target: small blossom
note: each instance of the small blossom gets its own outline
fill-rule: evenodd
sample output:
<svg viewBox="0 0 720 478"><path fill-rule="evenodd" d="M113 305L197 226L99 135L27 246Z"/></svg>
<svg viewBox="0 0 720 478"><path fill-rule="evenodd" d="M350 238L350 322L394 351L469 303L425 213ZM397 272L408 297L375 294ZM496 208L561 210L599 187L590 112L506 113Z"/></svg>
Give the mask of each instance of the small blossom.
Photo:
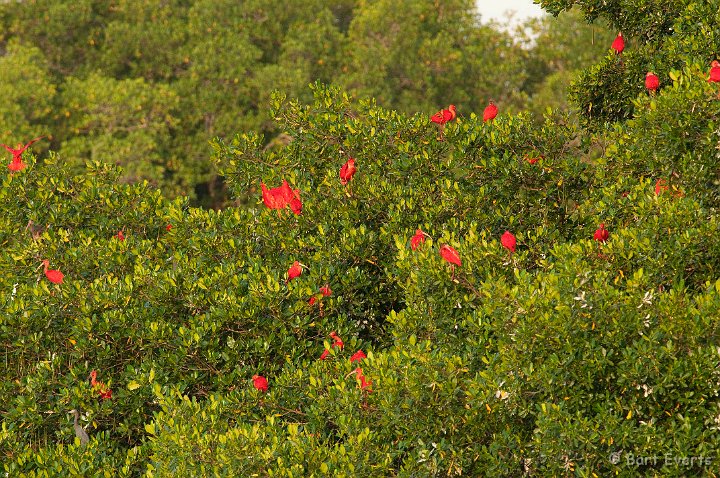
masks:
<svg viewBox="0 0 720 478"><path fill-rule="evenodd" d="M115 236L119 241L124 241L125 239L124 233L121 229Z"/></svg>
<svg viewBox="0 0 720 478"><path fill-rule="evenodd" d="M170 231L173 227L172 224L167 224L165 228L166 228L166 231Z"/></svg>
<svg viewBox="0 0 720 478"><path fill-rule="evenodd" d="M319 360L324 360L329 356L330 352L330 350L329 349L325 349L319 358Z"/></svg>

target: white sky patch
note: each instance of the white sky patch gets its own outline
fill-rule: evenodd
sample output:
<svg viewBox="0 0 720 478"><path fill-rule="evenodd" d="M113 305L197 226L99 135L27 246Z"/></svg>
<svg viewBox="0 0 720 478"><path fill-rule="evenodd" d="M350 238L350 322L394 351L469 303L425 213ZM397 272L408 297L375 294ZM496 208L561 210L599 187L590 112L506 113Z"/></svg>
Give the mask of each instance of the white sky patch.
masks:
<svg viewBox="0 0 720 478"><path fill-rule="evenodd" d="M476 0L477 7L483 22L495 21L503 24L507 22L506 12L510 11L514 11L513 22L521 22L529 18L542 16L545 12L531 0Z"/></svg>

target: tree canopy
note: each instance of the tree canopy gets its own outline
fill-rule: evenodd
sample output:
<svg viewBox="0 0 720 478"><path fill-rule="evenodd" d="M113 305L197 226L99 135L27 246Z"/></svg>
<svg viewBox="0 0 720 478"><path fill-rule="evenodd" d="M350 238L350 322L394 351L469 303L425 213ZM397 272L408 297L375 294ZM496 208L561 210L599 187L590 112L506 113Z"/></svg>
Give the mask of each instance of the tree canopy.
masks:
<svg viewBox="0 0 720 478"><path fill-rule="evenodd" d="M521 38L492 25L481 23L471 0L434 1L414 0L370 2L348 1L286 1L166 0L78 1L38 0L0 4L0 44L5 46L0 82L5 99L1 142L11 143L20 137L46 135L51 139L49 146L80 172L86 161L99 160L124 166L123 180L131 182L146 180L161 188L166 197L188 196L193 204L218 208L229 200L225 186L209 160L208 143L215 137L229 139L237 132L258 131L269 143L281 133L266 107L275 89L308 102L313 96L307 85L317 81L339 86L357 98L374 98L381 106L411 114L430 111L454 101L463 111L479 111L492 99L511 112L531 108L541 114L547 106L568 107L560 90L566 87L567 77L554 75L559 68L566 72L590 64L588 56L555 54L542 39L532 48L524 47ZM590 48L591 39L586 35L579 43L572 28L584 28L576 15L568 15L565 29L552 40L558 48ZM548 22L534 27L541 36L550 29ZM571 65L558 66L559 57L570 58ZM116 150L114 159L105 153Z"/></svg>
<svg viewBox="0 0 720 478"><path fill-rule="evenodd" d="M0 177L0 340L4 355L0 460L9 476L514 476L699 476L717 473L720 412L718 373L720 324L720 132L719 11L710 1L669 1L655 9L645 0L612 1L542 1L552 14L571 9L622 30L627 46L620 55L609 48L617 32L599 31L596 57L572 45L554 50L553 37L588 37L588 27L574 27L577 16L538 26L533 55L464 14L470 6L460 2L407 2L405 20L385 2L277 2L270 16L266 2L226 3L228 15L213 16L194 2L158 3L157 10L132 2L44 3L58 12L45 23L83 26L83 30L45 32L26 9L41 2L1 8L8 38L2 76L15 74L10 65L23 65L37 77L17 86L3 116L18 116L18 131L35 138L55 116L65 130L13 154L9 170ZM215 136L206 152L236 203L217 210L191 206L189 197L168 198L174 172L190 167L178 152L182 130L198 141L208 130ZM472 63L487 52L470 41L486 33L524 60L525 77L475 85L462 75L518 66L520 62ZM97 20L143 17L146 29L186 22L182 39L167 31L149 32L146 42L118 41L116 53L103 55L107 38L137 27ZM210 106L223 97L249 105L236 124ZM219 64L199 54L210 45L204 33L216 33L230 53ZM116 64L116 72L65 62L59 57L70 52ZM343 45L365 45L351 54L317 53L331 30ZM424 77L434 69L458 75L458 102L443 91L443 75ZM570 79L570 101L548 91ZM329 74L331 84L300 85L316 74ZM150 51L178 40L155 65ZM499 104L495 118L479 115L491 98ZM18 40L24 22L38 44ZM652 70L660 87L647 89L644 78ZM390 54L397 47L428 63ZM48 99L34 98L32 87L48 93ZM184 113L197 99L205 109ZM263 90L264 80L287 91ZM238 132L223 138L219 124ZM473 97L483 87L492 98ZM409 114L415 104L431 110ZM98 48L78 47L90 38ZM359 68L372 80L363 86Z"/></svg>

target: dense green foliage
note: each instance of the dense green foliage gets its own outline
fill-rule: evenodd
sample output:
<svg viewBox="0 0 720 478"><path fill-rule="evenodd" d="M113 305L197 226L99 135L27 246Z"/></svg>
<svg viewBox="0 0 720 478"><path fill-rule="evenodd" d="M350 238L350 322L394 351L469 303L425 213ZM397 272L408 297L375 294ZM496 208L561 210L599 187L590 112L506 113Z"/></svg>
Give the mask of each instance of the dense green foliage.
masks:
<svg viewBox="0 0 720 478"><path fill-rule="evenodd" d="M42 147L54 150L79 174L88 160L122 165L122 181L135 182L146 180L161 189L166 197L188 196L194 204L217 207L228 201L225 186L210 162L208 143L214 136L229 139L237 132L256 131L264 135L266 143L282 132L267 110L271 92L277 90L307 102L313 98L307 85L316 81L337 85L359 98L375 98L381 106L411 114L419 112L429 114L452 101L465 111L481 111L491 98L509 112L536 104L541 113L547 105L565 107L564 92L568 77L552 77L563 57L577 59L577 50L585 49L600 54L606 42L590 45L590 36L576 34L585 28L574 14L565 16L563 34L554 37L555 48L572 45L573 55L549 53L547 43L526 48L497 26L479 23L472 0L416 0L363 2L355 0L312 1L144 0L81 0L75 1L33 0L0 3L0 90L2 94L0 142L12 144L28 136L49 135L51 140ZM531 28L537 32L550 30L550 23L540 22ZM592 63L587 57L572 69Z"/></svg>
<svg viewBox="0 0 720 478"><path fill-rule="evenodd" d="M147 18L147 44L133 45L128 23L104 27L102 35L129 35L104 56L77 46L76 54L94 55L130 76L116 79L94 71L74 76L55 94L54 71L63 52L31 18L21 18L45 43L36 48L11 42L8 51L27 59L37 78L13 93L18 104L34 104L33 88L58 96L24 116L25 135L43 118L56 115L78 132L62 141L80 157L88 143L98 156L83 169L53 153L23 156L28 168L0 178L0 318L0 341L4 355L0 462L9 476L459 476L715 476L720 466L720 346L720 155L720 84L706 81L717 34L690 39L689 24L715 32L720 22L705 2L666 2L673 33L659 45L639 1L614 3L619 12L600 7L607 2L547 2L553 12L577 3L591 16L599 13L629 36L622 64L611 54L573 80L574 97L582 106L581 90L623 113L616 117L583 107L580 123L566 112L501 114L487 123L467 109L441 129L424 114L409 115L351 97L338 88L312 84L310 100L292 89L266 98L263 108L284 140L270 143L254 132L212 142L212 157L233 196L249 202L217 211L190 207L188 199L167 199L149 183L129 184L119 178L141 178L174 158L171 130L190 120L182 114L191 98L160 81L178 73L144 60L153 45L174 44L163 64L181 63L186 39L152 25L179 21L171 8L144 11L134 3L81 2L57 10L51 21L82 20L69 35L100 35L94 12L105 7L121 18ZM218 17L217 34L244 31L264 58L273 39L293 31L292 1L260 31L240 29L231 23L248 12ZM394 20L377 12L386 2L372 2L363 17L351 15L352 2L339 2L320 22L346 18L335 26L343 35L363 20L366 29ZM260 194L261 182L274 189L285 180L300 194L302 214L267 208ZM302 70L303 48L320 38L304 28L285 62ZM644 91L642 54L656 66L662 86L655 96ZM569 52L542 76L574 71L583 60ZM78 409L91 441L84 446L74 434L70 409ZM62 284L52 284L39 267L43 258L66 275ZM266 70L279 84L293 78L281 65L284 52ZM367 66L382 77L385 67L415 68L405 57ZM365 92L401 102L390 80ZM340 167L352 156L358 171L346 186L340 183ZM452 268L438 252L446 244L458 251L462 264ZM113 394L104 400L88 380L92 369ZM518 239L514 253L500 243L506 230ZM423 244L411 249L411 238L419 227L428 235ZM303 265L302 275L290 281L287 272L295 260ZM252 387L255 374L268 378L267 393ZM204 8L187 16L202 32ZM137 153L123 173L110 164ZM546 30L537 41L547 51L554 33ZM245 102L254 96L228 88L225 93ZM454 99L427 97L436 102L431 114ZM344 347L331 347L333 330L344 340ZM703 463L677 463L685 457L703 457ZM359 349L368 355L358 363L349 359ZM603 226L609 233L606 241L593 240ZM58 97L77 106L57 110ZM356 367L371 384L363 389ZM632 457L658 457L638 465ZM128 121L110 121L113 110ZM146 137L134 136L138 120Z"/></svg>

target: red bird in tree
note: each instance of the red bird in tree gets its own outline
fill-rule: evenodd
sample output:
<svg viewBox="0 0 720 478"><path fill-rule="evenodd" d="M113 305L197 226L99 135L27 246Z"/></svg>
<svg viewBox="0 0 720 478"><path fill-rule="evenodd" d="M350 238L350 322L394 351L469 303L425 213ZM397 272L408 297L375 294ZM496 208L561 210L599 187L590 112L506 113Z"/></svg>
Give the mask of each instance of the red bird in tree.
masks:
<svg viewBox="0 0 720 478"><path fill-rule="evenodd" d="M326 285L322 287L321 286L319 290L323 297L327 297L331 295L333 291L328 287L330 286L326 284ZM309 305L312 306L316 303L317 299L316 296L312 296L308 301Z"/></svg>
<svg viewBox="0 0 720 478"><path fill-rule="evenodd" d="M440 254L442 258L450 264L454 268L455 265L460 266L462 265L458 252L453 248L445 243L440 249Z"/></svg>
<svg viewBox="0 0 720 478"><path fill-rule="evenodd" d="M438 112L430 117L431 121L440 125L444 125L446 123L455 119L457 115L455 105L450 104L448 109L443 109Z"/></svg>
<svg viewBox="0 0 720 478"><path fill-rule="evenodd" d="M94 369L90 373L90 382L93 389L99 393L100 398L104 399L108 399L112 398L112 390L104 383L97 380L97 373Z"/></svg>
<svg viewBox="0 0 720 478"><path fill-rule="evenodd" d="M656 196L659 196L663 192L668 190L667 182L663 179L658 179L655 185L654 191Z"/></svg>
<svg viewBox="0 0 720 478"><path fill-rule="evenodd" d="M12 148L5 144L1 144L6 150L12 154L13 159L20 158L25 151L33 144L43 138L45 136L41 136L34 139L24 145L19 142L15 149Z"/></svg>
<svg viewBox="0 0 720 478"><path fill-rule="evenodd" d="M425 242L426 233L424 233L421 229L417 229L414 235L411 239L411 248L414 252L417 248Z"/></svg>
<svg viewBox="0 0 720 478"><path fill-rule="evenodd" d="M368 380L367 380L363 373L362 369L359 367L354 370L347 375L355 374L359 381L359 385L362 390L372 394L370 387L373 384Z"/></svg>
<svg viewBox="0 0 720 478"><path fill-rule="evenodd" d="M358 361L362 361L360 360L367 358L366 354L361 350L359 350L349 358L351 363Z"/></svg>
<svg viewBox="0 0 720 478"><path fill-rule="evenodd" d="M647 90L654 94L659 87L659 79L653 72L647 72L645 80L645 86Z"/></svg>
<svg viewBox="0 0 720 478"><path fill-rule="evenodd" d="M624 39L621 32L620 31L610 47L619 55L624 51L625 45Z"/></svg>
<svg viewBox="0 0 720 478"><path fill-rule="evenodd" d="M119 230L117 234L114 236L121 242L125 240L125 238L124 234L122 230Z"/></svg>
<svg viewBox="0 0 720 478"><path fill-rule="evenodd" d="M263 392L267 392L268 388L268 383L267 379L263 376L259 375L253 375L252 379L254 388Z"/></svg>
<svg viewBox="0 0 720 478"><path fill-rule="evenodd" d="M261 182L261 186L263 201L268 208L273 209L284 209L287 205L286 197L282 190L282 186L278 188L268 189L264 183L265 182ZM283 185L287 185L287 181L283 181Z"/></svg>
<svg viewBox="0 0 720 478"><path fill-rule="evenodd" d="M48 280L55 284L62 284L64 276L64 274L58 270L53 270L49 269L49 260L43 260L42 263L44 267L44 273Z"/></svg>
<svg viewBox="0 0 720 478"><path fill-rule="evenodd" d="M493 101L490 101L488 106L485 109L483 113L483 121L485 122L493 120L497 115L498 113L498 109L496 105L495 105Z"/></svg>
<svg viewBox="0 0 720 478"><path fill-rule="evenodd" d="M355 159L351 158L343 164L340 170L340 176L341 184L344 186L348 184L356 172Z"/></svg>
<svg viewBox="0 0 720 478"><path fill-rule="evenodd" d="M282 210L289 206L293 213L297 215L301 213L302 209L302 203L300 199L300 189L292 190L285 179L280 187L270 189L261 181L261 186L263 201L268 208L273 209Z"/></svg>
<svg viewBox="0 0 720 478"><path fill-rule="evenodd" d="M300 261L294 261L293 265L289 268L288 273L287 271L288 278L286 282L288 282L298 277L302 274L302 268L299 262Z"/></svg>
<svg viewBox="0 0 720 478"><path fill-rule="evenodd" d="M26 168L27 165L23 162L21 158L17 157L13 157L13 158L10 164L8 164L8 169L13 172L17 172L22 170Z"/></svg>
<svg viewBox="0 0 720 478"><path fill-rule="evenodd" d="M333 343L331 347L343 349L344 343L340 337L336 334L337 333L333 331L328 335L333 339ZM319 360L324 360L328 357L330 353L330 349L325 349L321 355Z"/></svg>
<svg viewBox="0 0 720 478"><path fill-rule="evenodd" d="M509 250L512 253L514 253L516 249L516 239L513 234L506 230L504 234L501 237L501 242L502 246Z"/></svg>
<svg viewBox="0 0 720 478"><path fill-rule="evenodd" d="M329 335L333 340L334 341L332 347L337 347L341 349L344 348L344 343L340 337L339 337L335 331L331 331Z"/></svg>
<svg viewBox="0 0 720 478"><path fill-rule="evenodd" d="M600 223L599 227L595 232L593 238L597 241L603 243L607 241L609 237L609 233L605 228L604 223Z"/></svg>
<svg viewBox="0 0 720 478"><path fill-rule="evenodd" d="M720 62L716 60L715 60L711 63L711 67L709 75L708 82L716 82L714 83L720 82Z"/></svg>
<svg viewBox="0 0 720 478"><path fill-rule="evenodd" d="M1 144L6 150L12 154L12 158L11 162L8 166L8 169L13 172L17 172L22 170L27 166L22 160L22 154L33 144L43 138L42 136L32 140L26 144L18 143L17 148L12 148L5 144Z"/></svg>
<svg viewBox="0 0 720 478"><path fill-rule="evenodd" d="M537 155L531 156L528 154L524 156L526 157L525 158L528 163L532 165L536 164L540 159L544 159L544 155Z"/></svg>
<svg viewBox="0 0 720 478"><path fill-rule="evenodd" d="M288 202L290 208L295 215L301 214L302 210L302 203L300 199L300 191L301 190L297 189L292 191L292 196Z"/></svg>

